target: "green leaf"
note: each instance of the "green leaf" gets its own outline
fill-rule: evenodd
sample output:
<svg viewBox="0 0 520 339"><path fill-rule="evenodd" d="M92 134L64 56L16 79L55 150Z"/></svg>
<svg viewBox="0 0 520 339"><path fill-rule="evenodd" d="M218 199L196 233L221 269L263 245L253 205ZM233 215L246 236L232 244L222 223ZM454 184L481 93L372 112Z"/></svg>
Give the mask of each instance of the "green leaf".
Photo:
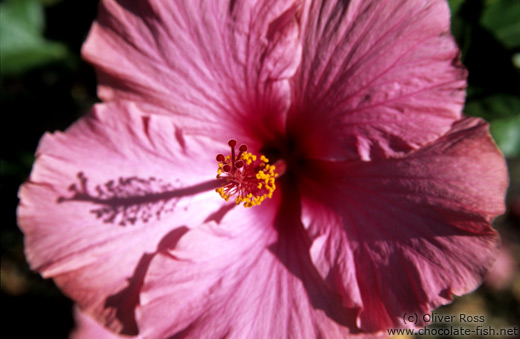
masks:
<svg viewBox="0 0 520 339"><path fill-rule="evenodd" d="M520 115L516 115L511 117L500 119L495 120L491 122L491 126L490 130L497 144L502 151L506 157L516 157L520 156Z"/></svg>
<svg viewBox="0 0 520 339"><path fill-rule="evenodd" d="M0 68L2 75L20 73L32 68L65 58L68 54L67 48L63 44L46 40L42 34L44 26L43 10L40 2L36 0L10 0L0 4Z"/></svg>
<svg viewBox="0 0 520 339"><path fill-rule="evenodd" d="M456 13L461 6L465 1L466 0L449 0L448 2L452 15Z"/></svg>
<svg viewBox="0 0 520 339"><path fill-rule="evenodd" d="M493 94L480 98L473 98L468 100L464 109L466 115L481 117L489 121L495 120L496 119L520 115L520 97L510 94L500 93L498 94Z"/></svg>
<svg viewBox="0 0 520 339"><path fill-rule="evenodd" d="M489 0L481 19L481 24L495 35L495 37L503 43L505 47L512 49L520 46L520 1L516 0Z"/></svg>
<svg viewBox="0 0 520 339"><path fill-rule="evenodd" d="M515 53L512 58L513 64L519 71L520 69L520 53Z"/></svg>

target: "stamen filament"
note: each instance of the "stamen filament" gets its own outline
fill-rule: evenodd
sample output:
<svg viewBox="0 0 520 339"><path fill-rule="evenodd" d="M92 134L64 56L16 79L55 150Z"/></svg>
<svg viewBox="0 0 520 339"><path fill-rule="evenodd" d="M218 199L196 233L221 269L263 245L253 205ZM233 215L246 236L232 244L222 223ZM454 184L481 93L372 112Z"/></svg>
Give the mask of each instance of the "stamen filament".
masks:
<svg viewBox="0 0 520 339"><path fill-rule="evenodd" d="M218 162L217 179L222 179L226 181L216 191L221 197L227 201L234 195L236 205L243 203L244 207L250 207L258 205L266 199L271 198L276 187L275 180L278 175L275 170L275 166L269 164L269 159L262 154L257 161L257 156L251 153L247 152L248 148L244 143L239 147L239 151L235 158L235 152L236 140L232 139L227 142L231 149L231 156L226 156L219 154L215 157Z"/></svg>

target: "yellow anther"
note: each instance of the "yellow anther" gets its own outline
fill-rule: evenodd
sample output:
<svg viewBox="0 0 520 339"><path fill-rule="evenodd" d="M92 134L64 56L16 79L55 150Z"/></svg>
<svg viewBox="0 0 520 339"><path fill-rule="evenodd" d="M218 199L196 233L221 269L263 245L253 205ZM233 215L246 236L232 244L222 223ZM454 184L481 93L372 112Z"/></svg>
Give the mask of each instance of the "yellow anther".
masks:
<svg viewBox="0 0 520 339"><path fill-rule="evenodd" d="M217 179L225 180L220 188L215 189L221 197L227 201L234 195L236 205L243 203L244 207L250 207L260 205L266 198L271 198L275 189L275 179L277 175L275 172L275 166L269 164L269 159L263 155L257 156L247 151L247 147L240 146L240 152L238 158L220 155L216 157L219 162L217 170ZM232 149L232 154L237 154L234 150L234 146L237 142L233 142ZM242 161L239 166L240 159Z"/></svg>

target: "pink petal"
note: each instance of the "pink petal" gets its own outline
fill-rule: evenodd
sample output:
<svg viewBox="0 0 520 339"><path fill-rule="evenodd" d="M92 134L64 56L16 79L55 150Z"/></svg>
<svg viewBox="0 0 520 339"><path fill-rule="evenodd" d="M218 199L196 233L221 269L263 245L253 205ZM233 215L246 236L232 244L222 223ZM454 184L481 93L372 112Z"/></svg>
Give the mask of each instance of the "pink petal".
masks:
<svg viewBox="0 0 520 339"><path fill-rule="evenodd" d="M355 0L351 1L313 1L308 11L308 16L304 21L302 65L293 82L295 102L288 123L289 131L296 139L295 143L308 157L327 160L356 158L367 159L402 154L431 142L449 130L452 123L460 117L465 95L465 71L459 62L457 46L449 33L449 10L446 1L427 0L407 1L374 1Z"/></svg>
<svg viewBox="0 0 520 339"><path fill-rule="evenodd" d="M32 269L39 271L46 278L53 277L62 290L73 299L89 314L93 314L113 330L134 335L136 328L133 310L138 302L138 292L149 262L166 237L170 242L179 237L189 228L198 225L220 208L223 202L213 190L216 171L215 153L227 147L205 137L187 135L168 117L144 116L133 104L108 104L96 106L91 113L63 133L47 134L41 140L32 174L28 182L22 186L19 194L21 202L18 211L19 224L25 235L26 255Z"/></svg>
<svg viewBox="0 0 520 339"><path fill-rule="evenodd" d="M98 20L93 26L83 50L83 56L96 66L100 83L99 96L105 101L126 99L153 106L156 111L168 114L186 115L196 120L215 122L214 128L235 129L235 138L256 140L254 136L270 137L276 131L281 133L283 121L290 99L288 78L293 75L300 59L299 28L297 24L300 9L296 1L286 0L232 1L194 0L172 1L123 1L105 0L101 3Z"/></svg>
<svg viewBox="0 0 520 339"><path fill-rule="evenodd" d="M264 202L260 208L253 210L236 208L217 224L212 222L190 231L181 238L179 242L153 259L144 284L138 316L139 326L144 337L162 338L176 335L180 338L289 338L295 335L300 338L335 338L344 337L351 331L356 331L354 322L356 311L341 307L339 295L330 292L313 267L308 252L309 241L296 214L300 210L291 192L284 199L277 215L277 199ZM290 191L283 189L283 194Z"/></svg>
<svg viewBox="0 0 520 339"><path fill-rule="evenodd" d="M362 330L371 331L404 325L401 320L404 313L416 313L420 315L452 300L452 294L462 295L475 289L493 263L499 237L490 225L494 217L504 212L504 197L508 182L505 162L489 135L487 124L480 119L466 118L454 124L452 130L434 143L403 158L364 162L315 162L309 166L307 175L315 179L303 179L300 188L304 197L303 210L303 221L313 240L311 254L314 264L329 286L342 294L345 306L361 308L358 324Z"/></svg>
<svg viewBox="0 0 520 339"><path fill-rule="evenodd" d="M100 339L130 339L134 338L137 339L143 337L137 336L131 336L133 337L118 335L109 331L98 323L92 318L79 310L80 309L75 308L74 312L76 323L76 328L72 332L69 338L72 339L93 339L91 338Z"/></svg>
<svg viewBox="0 0 520 339"><path fill-rule="evenodd" d="M510 287L512 283L515 279L515 276L517 271L516 266L515 255L512 249L506 244L502 244L499 254L492 268L488 273L486 277L484 282L487 287L493 290L498 291L504 290Z"/></svg>

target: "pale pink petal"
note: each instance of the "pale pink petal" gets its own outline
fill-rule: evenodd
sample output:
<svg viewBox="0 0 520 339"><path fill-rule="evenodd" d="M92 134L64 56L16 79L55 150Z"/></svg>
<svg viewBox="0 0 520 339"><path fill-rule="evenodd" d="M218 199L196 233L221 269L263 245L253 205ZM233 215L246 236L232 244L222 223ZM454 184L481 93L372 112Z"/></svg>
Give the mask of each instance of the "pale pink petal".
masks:
<svg viewBox="0 0 520 339"><path fill-rule="evenodd" d="M449 9L446 1L436 0L354 1L324 1L311 1L303 27L303 51L301 68L293 80L295 102L288 121L289 133L296 139L295 144L311 158L334 160L357 158L368 160L372 158L406 153L434 140L440 135L448 131L452 123L460 117L465 95L465 71L459 62L457 46L449 33Z"/></svg>
<svg viewBox="0 0 520 339"><path fill-rule="evenodd" d="M358 324L362 330L369 331L406 325L401 322L404 313L421 315L452 300L452 294L461 295L476 289L491 266L497 253L498 234L489 225L495 217L504 212L504 197L508 182L505 161L489 135L487 124L480 119L468 118L455 123L451 131L432 144L403 158L366 162L309 162L299 186L303 197L303 222L312 238L311 257L318 270L330 287L341 293L345 306L361 308Z"/></svg>
<svg viewBox="0 0 520 339"><path fill-rule="evenodd" d="M289 104L290 94L288 78L294 74L301 55L300 51L298 18L301 9L297 1L289 0L225 1L201 0L161 1L105 0L101 2L98 19L94 24L83 49L83 56L95 65L99 80L99 96L106 101L126 99L153 106L156 111L168 114L186 115L194 119L215 122L215 128L235 129L235 138L271 138L273 134L282 132L285 114Z"/></svg>
<svg viewBox="0 0 520 339"><path fill-rule="evenodd" d="M143 337L137 336L130 336L118 335L110 331L97 322L92 318L79 310L80 309L75 308L74 313L76 324L75 328L70 335L69 339L134 339L132 338L139 339Z"/></svg>
<svg viewBox="0 0 520 339"><path fill-rule="evenodd" d="M498 291L503 290L509 287L514 280L515 275L517 271L517 264L514 258L515 258L513 250L506 244L502 244L499 254L492 268L488 273L485 279L485 285L493 290Z"/></svg>
<svg viewBox="0 0 520 339"><path fill-rule="evenodd" d="M279 210L276 205L280 195L257 208L249 210L237 207L222 219L219 224L213 222L189 231L170 249L154 257L144 283L138 315L139 326L144 337L161 338L174 336L178 338L339 338L357 331L355 327L356 310L342 307L340 295L331 292L316 271L309 257L309 240L299 220L299 205L297 197L291 190L282 189L283 198Z"/></svg>
<svg viewBox="0 0 520 339"><path fill-rule="evenodd" d="M98 104L93 111L63 133L46 134L40 142L34 167L28 182L21 187L18 214L19 224L25 235L26 256L32 268L47 278L52 277L66 294L77 302L86 313L92 314L115 331L134 335L136 328L133 311L138 301L138 292L149 262L163 241L174 241L190 228L199 224L220 208L223 202L214 191L216 170L215 154L228 147L206 137L186 135L169 117L144 116L133 104Z"/></svg>

